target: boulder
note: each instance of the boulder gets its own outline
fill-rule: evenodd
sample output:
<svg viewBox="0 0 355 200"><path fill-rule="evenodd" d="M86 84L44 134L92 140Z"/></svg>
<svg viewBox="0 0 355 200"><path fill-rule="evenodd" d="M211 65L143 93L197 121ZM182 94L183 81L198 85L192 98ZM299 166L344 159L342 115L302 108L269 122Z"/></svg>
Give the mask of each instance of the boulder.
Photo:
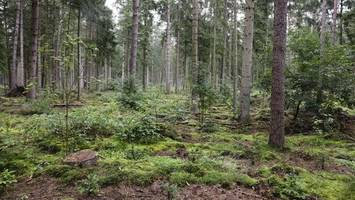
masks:
<svg viewBox="0 0 355 200"><path fill-rule="evenodd" d="M98 157L97 152L87 149L86 150L82 150L78 152L73 153L67 156L64 160L64 164L66 164L76 166L91 166L96 164L98 159Z"/></svg>

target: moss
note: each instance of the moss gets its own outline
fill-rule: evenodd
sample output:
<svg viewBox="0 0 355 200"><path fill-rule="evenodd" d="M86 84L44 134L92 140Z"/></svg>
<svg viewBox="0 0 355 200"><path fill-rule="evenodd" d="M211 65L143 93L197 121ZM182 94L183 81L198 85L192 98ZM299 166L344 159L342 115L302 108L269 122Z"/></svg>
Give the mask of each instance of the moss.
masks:
<svg viewBox="0 0 355 200"><path fill-rule="evenodd" d="M251 177L245 174L237 174L236 177L236 182L242 184L242 185L251 187L256 185L260 182L258 180Z"/></svg>
<svg viewBox="0 0 355 200"><path fill-rule="evenodd" d="M74 168L68 165L51 165L47 167L44 172L49 175L55 177L60 177L68 171Z"/></svg>
<svg viewBox="0 0 355 200"><path fill-rule="evenodd" d="M355 185L355 177L353 176L343 175L325 172L322 172L314 174L309 172L301 172L298 178L301 184L304 185L305 190L310 194L314 194L324 199L333 200L337 200L341 199L345 200L352 199L355 195L355 187L350 187Z"/></svg>
<svg viewBox="0 0 355 200"><path fill-rule="evenodd" d="M184 186L188 184L190 184L197 183L198 181L197 177L193 174L192 174L185 172L175 172L170 175L169 180L170 183L175 184L179 186Z"/></svg>
<svg viewBox="0 0 355 200"><path fill-rule="evenodd" d="M70 184L82 179L85 178L88 173L88 171L81 169L74 168L72 169L67 171L63 174L62 174L60 178L61 182L65 183L66 184Z"/></svg>
<svg viewBox="0 0 355 200"><path fill-rule="evenodd" d="M263 177L266 178L266 177L270 177L272 174L272 169L268 167L264 166L262 167L258 170L258 174Z"/></svg>

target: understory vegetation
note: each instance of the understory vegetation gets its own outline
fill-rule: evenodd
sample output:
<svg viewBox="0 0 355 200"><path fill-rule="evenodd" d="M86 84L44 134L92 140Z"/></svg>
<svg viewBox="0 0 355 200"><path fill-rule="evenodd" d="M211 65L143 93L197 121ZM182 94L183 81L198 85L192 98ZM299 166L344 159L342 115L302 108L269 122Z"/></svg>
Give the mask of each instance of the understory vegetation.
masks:
<svg viewBox="0 0 355 200"><path fill-rule="evenodd" d="M114 92L99 93L86 96L83 106L70 109L67 128L65 121L65 111L61 108L52 108L44 100L38 105L34 104L18 107L12 106L25 100L20 98L11 99L1 98L4 108L0 114L0 190L5 196L17 182L34 180L38 177L54 177L62 187L73 187L83 195L98 195L103 188L121 184L126 184L146 187L158 181L162 184L165 191L172 200L181 189L189 185L218 185L227 190L237 185L257 191L265 196L287 199L352 199L355 194L354 188L355 184L355 150L353 141L343 138L341 132L308 132L304 134L287 135L286 147L282 150L274 149L267 144L267 124L262 123L264 104L258 104L252 114L254 120L247 125L240 126L233 120L233 114L221 99L211 105L205 115L205 120L201 121L200 117L189 114L189 99L183 94L166 95L155 89L142 94L135 104L140 106L136 109L127 108L125 101ZM70 152L75 152L84 149L92 149L98 152L99 158L97 165L85 167L65 165L62 160ZM262 102L264 97L261 93L254 93L252 102ZM22 112L31 109L45 110L45 112Z"/></svg>

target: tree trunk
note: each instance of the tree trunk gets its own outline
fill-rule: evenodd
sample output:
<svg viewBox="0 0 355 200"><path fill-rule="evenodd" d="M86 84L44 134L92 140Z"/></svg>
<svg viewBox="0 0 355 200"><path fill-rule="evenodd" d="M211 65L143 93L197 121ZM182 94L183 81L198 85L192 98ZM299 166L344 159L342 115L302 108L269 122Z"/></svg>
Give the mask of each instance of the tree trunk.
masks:
<svg viewBox="0 0 355 200"><path fill-rule="evenodd" d="M135 77L136 69L137 51L138 41L139 21L139 0L133 0L133 8L132 6L133 11L133 15L132 20L133 24L132 28L132 32L131 51L130 55L129 74L131 80L132 78L132 81Z"/></svg>
<svg viewBox="0 0 355 200"><path fill-rule="evenodd" d="M338 0L334 0L334 5L332 18L333 22L332 27L333 25L332 30L332 40L334 46L337 42L337 14L338 4Z"/></svg>
<svg viewBox="0 0 355 200"><path fill-rule="evenodd" d="M81 91L81 90L83 87L83 67L81 63L81 47L80 43L81 31L81 10L80 5L78 9L77 24L77 36L78 40L77 47L77 101L80 101Z"/></svg>
<svg viewBox="0 0 355 200"><path fill-rule="evenodd" d="M31 56L31 60L30 79L30 90L28 94L28 98L33 99L37 98L36 97L36 74L38 47L38 41L39 21L39 0L32 0L32 48L31 52L32 52Z"/></svg>
<svg viewBox="0 0 355 200"><path fill-rule="evenodd" d="M240 121L243 123L248 123L250 116L250 95L252 84L252 61L253 46L254 12L254 0L246 0L245 26L244 30L243 53L242 76L241 85L241 89L240 94L241 92L240 115Z"/></svg>
<svg viewBox="0 0 355 200"><path fill-rule="evenodd" d="M340 0L340 17L339 30L340 28L339 33L339 42L342 46L343 42L343 0Z"/></svg>
<svg viewBox="0 0 355 200"><path fill-rule="evenodd" d="M166 35L167 33L166 40L166 50L165 55L166 59L165 74L165 91L168 95L171 91L171 59L170 50L171 38L170 31L171 25L170 18L170 1L168 0L167 3L167 22Z"/></svg>
<svg viewBox="0 0 355 200"><path fill-rule="evenodd" d="M10 79L10 90L15 90L17 87L17 58L18 42L18 38L20 26L21 8L21 0L17 0L16 3L16 19L14 32L13 37L12 62L9 79Z"/></svg>
<svg viewBox="0 0 355 200"><path fill-rule="evenodd" d="M323 55L325 47L326 31L326 26L327 10L327 1L325 0L322 1L321 10L322 14L321 15L321 19L320 36L320 49L321 55Z"/></svg>
<svg viewBox="0 0 355 200"><path fill-rule="evenodd" d="M143 69L143 76L142 81L143 87L143 91L146 91L147 85L147 68L148 70L147 61L147 42L149 41L145 40L142 45L143 45L143 51L142 49L143 57L142 65Z"/></svg>
<svg viewBox="0 0 355 200"><path fill-rule="evenodd" d="M285 67L286 49L286 40L287 18L287 0L275 0L274 27L273 50L273 57L272 80L271 109L271 130L269 140L269 144L279 148L283 148L285 142L284 129L285 129L284 118L285 90L284 87L285 78L284 71Z"/></svg>
<svg viewBox="0 0 355 200"><path fill-rule="evenodd" d="M176 63L174 77L175 92L177 93L179 89L179 79L180 69L179 71L180 65L180 32L178 29L177 33L176 50ZM181 21L177 22L180 23L180 22Z"/></svg>
<svg viewBox="0 0 355 200"><path fill-rule="evenodd" d="M237 17L238 11L237 4L237 0L235 0L234 3L234 25L235 49L235 61L233 71L233 111L236 115L237 112L238 106L238 66L238 26Z"/></svg>
<svg viewBox="0 0 355 200"><path fill-rule="evenodd" d="M60 70L61 44L62 25L63 20L62 19L62 8L60 4L59 11L58 28L56 32L56 39L54 53L55 59L54 63L54 67L52 77L52 87L53 89L60 88L61 86L60 74Z"/></svg>
<svg viewBox="0 0 355 200"><path fill-rule="evenodd" d="M192 21L192 68L191 73L192 71L192 92L191 101L192 99L191 106L191 110L192 114L196 114L199 112L198 105L198 92L196 87L198 86L199 61L198 60L198 27L199 13L198 0L193 0Z"/></svg>
<svg viewBox="0 0 355 200"><path fill-rule="evenodd" d="M23 88L25 84L24 75L24 44L23 29L24 31L23 24L23 7L24 2L21 0L20 13L20 44L19 42L20 50L20 54L18 63L17 68L17 87Z"/></svg>

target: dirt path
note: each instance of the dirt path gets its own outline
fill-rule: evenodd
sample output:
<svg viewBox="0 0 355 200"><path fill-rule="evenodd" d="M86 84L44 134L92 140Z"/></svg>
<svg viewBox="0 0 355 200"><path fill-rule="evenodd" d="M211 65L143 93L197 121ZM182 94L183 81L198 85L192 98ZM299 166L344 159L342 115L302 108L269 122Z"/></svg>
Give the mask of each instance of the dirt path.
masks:
<svg viewBox="0 0 355 200"><path fill-rule="evenodd" d="M54 178L43 176L34 179L28 182L24 181L17 184L7 192L0 200L15 200L19 199L34 200L61 200L65 199L67 200L71 199L86 200L111 200L122 199L139 200L143 199L148 200L164 200L168 199L168 195L161 182L154 182L151 186L145 187L133 186L121 184L117 186L111 186L101 189L99 195L94 197L81 195L77 190L75 186L65 186L61 184ZM176 199L183 200L191 200L189 199L198 200L256 200L269 199L262 196L257 191L239 186L234 186L229 189L225 189L219 186L190 185L178 190L176 195Z"/></svg>

